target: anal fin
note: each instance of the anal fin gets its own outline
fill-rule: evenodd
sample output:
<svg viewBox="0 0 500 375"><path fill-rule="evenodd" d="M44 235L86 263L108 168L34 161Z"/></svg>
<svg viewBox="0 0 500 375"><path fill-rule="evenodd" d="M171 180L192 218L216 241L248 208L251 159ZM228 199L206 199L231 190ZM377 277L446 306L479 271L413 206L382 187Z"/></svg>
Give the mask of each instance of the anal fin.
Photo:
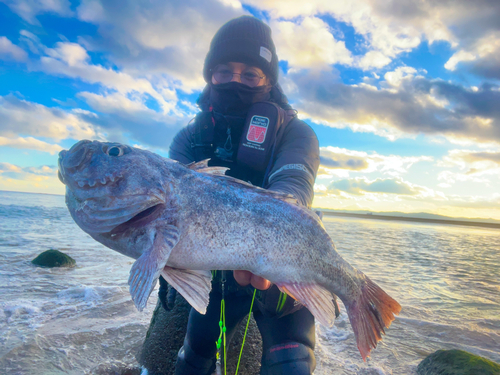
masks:
<svg viewBox="0 0 500 375"><path fill-rule="evenodd" d="M327 289L317 284L310 284L289 283L285 284L276 284L280 290L303 304L314 316L322 325L330 327L333 325L336 315L337 310L334 301L335 296L330 293Z"/></svg>
<svg viewBox="0 0 500 375"><path fill-rule="evenodd" d="M164 279L182 295L191 306L201 314L205 314L209 301L209 295L211 288L211 282L212 276L210 271L192 270L178 269L165 266L161 273Z"/></svg>

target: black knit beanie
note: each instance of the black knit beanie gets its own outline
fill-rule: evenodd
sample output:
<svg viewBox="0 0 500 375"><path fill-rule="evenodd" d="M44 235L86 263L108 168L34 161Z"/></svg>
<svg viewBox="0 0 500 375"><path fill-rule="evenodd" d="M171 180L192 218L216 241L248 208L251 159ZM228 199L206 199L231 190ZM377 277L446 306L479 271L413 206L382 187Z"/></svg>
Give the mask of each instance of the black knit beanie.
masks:
<svg viewBox="0 0 500 375"><path fill-rule="evenodd" d="M207 83L211 82L212 69L219 64L230 62L239 62L259 67L270 80L273 85L277 83L278 77L278 58L274 44L271 35L271 31L270 27L255 17L249 16L243 16L229 21L220 28L213 38L210 45L210 49L206 57L203 72L204 78Z"/></svg>

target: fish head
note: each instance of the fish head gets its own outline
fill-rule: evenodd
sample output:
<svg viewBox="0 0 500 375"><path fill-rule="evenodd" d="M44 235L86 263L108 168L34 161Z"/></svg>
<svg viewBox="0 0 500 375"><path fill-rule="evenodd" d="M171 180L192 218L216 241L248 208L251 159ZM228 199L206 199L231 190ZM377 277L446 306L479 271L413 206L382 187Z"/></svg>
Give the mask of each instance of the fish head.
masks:
<svg viewBox="0 0 500 375"><path fill-rule="evenodd" d="M167 191L170 185L167 180L165 164L169 159L164 158L148 151L117 143L82 140L69 149L60 152L58 162L59 169L58 176L62 183L66 185L66 203L71 215L77 224L86 232L92 236L120 231L134 225L144 225L158 216L161 209L166 203Z"/></svg>

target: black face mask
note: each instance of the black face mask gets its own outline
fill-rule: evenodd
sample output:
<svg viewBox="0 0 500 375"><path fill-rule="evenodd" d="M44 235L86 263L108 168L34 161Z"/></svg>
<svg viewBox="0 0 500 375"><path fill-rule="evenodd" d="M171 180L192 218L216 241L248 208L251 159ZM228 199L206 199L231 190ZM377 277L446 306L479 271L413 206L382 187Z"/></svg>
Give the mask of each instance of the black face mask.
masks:
<svg viewBox="0 0 500 375"><path fill-rule="evenodd" d="M231 82L220 84L210 84L211 89L210 94L210 102L213 107L214 111L224 114L241 115L245 114L253 103L261 101L266 101L270 99L270 93L272 86L267 85L263 86L251 87L238 82L232 81Z"/></svg>

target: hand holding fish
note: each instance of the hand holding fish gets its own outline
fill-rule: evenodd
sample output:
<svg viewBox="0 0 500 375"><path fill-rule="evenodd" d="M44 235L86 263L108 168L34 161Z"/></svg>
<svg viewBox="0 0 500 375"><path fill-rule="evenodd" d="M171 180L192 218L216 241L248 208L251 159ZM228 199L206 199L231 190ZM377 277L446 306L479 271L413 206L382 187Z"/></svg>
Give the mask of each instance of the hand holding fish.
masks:
<svg viewBox="0 0 500 375"><path fill-rule="evenodd" d="M264 278L254 274L248 271L242 270L235 270L233 273L234 278L238 284L242 286L246 286L250 284L255 288L261 290L268 290L271 286L271 282Z"/></svg>

